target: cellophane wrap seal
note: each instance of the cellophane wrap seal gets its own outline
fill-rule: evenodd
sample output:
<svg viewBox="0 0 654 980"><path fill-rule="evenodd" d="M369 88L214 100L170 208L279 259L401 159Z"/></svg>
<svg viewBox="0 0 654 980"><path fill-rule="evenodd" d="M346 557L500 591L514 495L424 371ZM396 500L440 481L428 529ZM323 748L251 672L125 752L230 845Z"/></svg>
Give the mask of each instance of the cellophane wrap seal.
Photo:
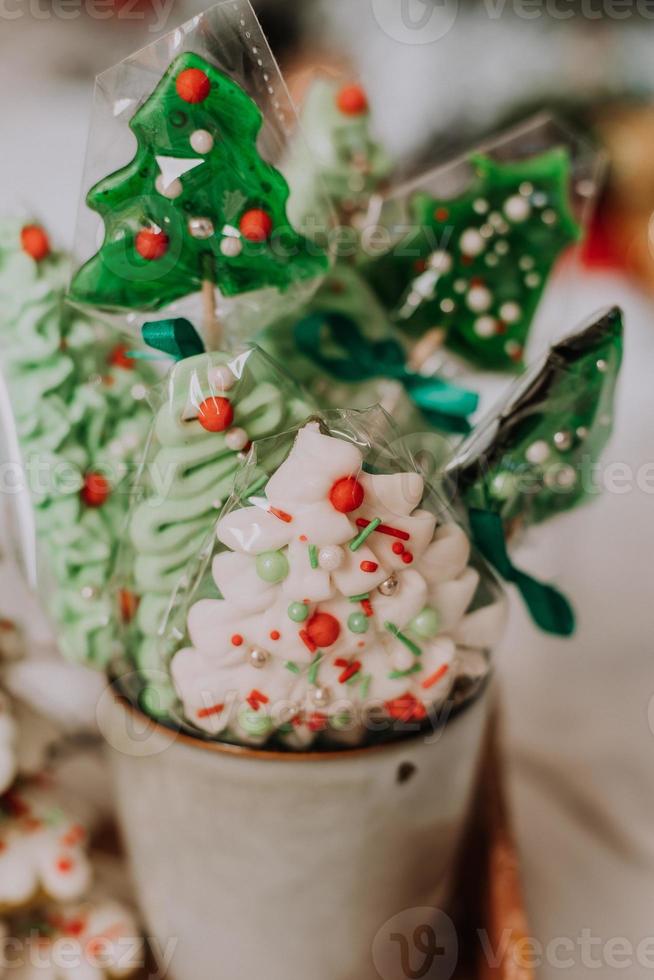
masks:
<svg viewBox="0 0 654 980"><path fill-rule="evenodd" d="M252 346L235 353L211 352L188 357L178 362L151 396L154 416L135 486L114 582L117 614L124 624L121 655L112 666L122 683L150 714L165 718L174 700L165 664L171 633L171 611L189 585L207 538L211 538L218 514L233 492L234 481L242 469L252 442L283 432L312 410L312 403L291 378L261 350Z"/></svg>
<svg viewBox="0 0 654 980"><path fill-rule="evenodd" d="M0 295L2 327L0 339L2 435L11 476L7 501L8 517L15 531L15 559L19 574L35 592L50 618L61 652L74 661L101 667L109 661L117 635L107 588L129 502L129 489L148 429L150 415L145 398L152 376L148 366L129 359L119 334L110 325L68 306L63 300L70 267L70 257L51 249L43 228L28 221L5 221L0 228ZM25 229L35 229L42 250L36 258L25 249L30 247Z"/></svg>
<svg viewBox="0 0 654 980"><path fill-rule="evenodd" d="M198 322L206 302L200 292L208 280L216 288L216 313L231 342L250 338L255 329L313 292L330 265L327 230L298 217L293 205L294 190L278 170L291 145L301 140L294 106L260 25L248 0L227 0L201 14L98 77L83 186L86 199L80 208L76 248L78 268L70 289L73 300L116 313L123 324L138 332L145 316L165 308L170 316L188 316ZM321 213L330 214L330 205L319 178L311 183L321 201Z"/></svg>
<svg viewBox="0 0 654 980"><path fill-rule="evenodd" d="M410 734L445 721L453 709L480 688L490 669L490 653L504 629L504 600L496 578L470 544L469 536L444 498L423 480L386 414L379 408L365 412L339 411L311 416L281 435L255 443L214 526L198 552L198 560L168 614L163 659L176 700L169 706L172 721L199 737L294 749L365 745L374 740Z"/></svg>

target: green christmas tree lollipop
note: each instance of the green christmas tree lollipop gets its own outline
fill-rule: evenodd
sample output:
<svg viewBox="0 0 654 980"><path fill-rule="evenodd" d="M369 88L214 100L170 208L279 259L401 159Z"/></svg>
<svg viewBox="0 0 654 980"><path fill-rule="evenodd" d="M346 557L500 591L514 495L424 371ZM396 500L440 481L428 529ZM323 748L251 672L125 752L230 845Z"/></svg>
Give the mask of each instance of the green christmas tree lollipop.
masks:
<svg viewBox="0 0 654 980"><path fill-rule="evenodd" d="M152 95L133 116L130 125L139 144L135 158L126 167L100 181L88 194L88 205L103 217L106 235L101 250L82 267L73 280L71 292L74 299L106 309L133 309L156 310L208 284L229 296L265 287L287 288L295 281L317 276L327 268L327 257L292 228L285 212L290 189L281 174L259 156L256 143L263 117L258 107L239 86L198 55L185 52L174 61Z"/></svg>
<svg viewBox="0 0 654 980"><path fill-rule="evenodd" d="M452 473L468 507L498 514L506 526L516 521L528 524L538 522L568 509L587 498L593 492L593 470L611 435L615 393L622 357L622 314L615 307L586 328L553 346L544 362L522 379L500 416L492 425L482 426L462 447Z"/></svg>
<svg viewBox="0 0 654 980"><path fill-rule="evenodd" d="M450 199L438 199L420 191L410 203L412 230L388 253L367 266L368 278L400 326L415 336L434 328L445 329L450 348L487 368L513 368L521 363L527 334L551 269L564 248L580 237L581 230L572 213L569 201L571 169L567 150L558 148L520 162L500 163L480 154L470 157L476 177L463 195Z"/></svg>

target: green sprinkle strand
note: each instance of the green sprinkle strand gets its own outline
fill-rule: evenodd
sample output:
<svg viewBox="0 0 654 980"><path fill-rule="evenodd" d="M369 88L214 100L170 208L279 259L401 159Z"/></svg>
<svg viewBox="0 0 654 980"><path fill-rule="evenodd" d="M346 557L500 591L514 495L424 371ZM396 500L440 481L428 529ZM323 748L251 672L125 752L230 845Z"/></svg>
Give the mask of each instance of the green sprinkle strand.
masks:
<svg viewBox="0 0 654 980"><path fill-rule="evenodd" d="M354 687L362 680L362 676L360 668L355 674L354 674L345 682L347 686Z"/></svg>
<svg viewBox="0 0 654 980"><path fill-rule="evenodd" d="M402 678L413 674L422 671L422 664L415 664L406 670L401 671L399 670L394 670L388 674L389 679L393 680Z"/></svg>
<svg viewBox="0 0 654 980"><path fill-rule="evenodd" d="M256 481L241 495L241 499L246 499L251 497L264 487L268 481L268 477L264 475Z"/></svg>
<svg viewBox="0 0 654 980"><path fill-rule="evenodd" d="M318 568L318 555L317 546L313 544L309 544L308 548L309 552L309 557L312 570Z"/></svg>
<svg viewBox="0 0 654 980"><path fill-rule="evenodd" d="M318 670L323 657L323 653L319 651L316 655L311 663L308 675L309 684L316 685Z"/></svg>
<svg viewBox="0 0 654 980"><path fill-rule="evenodd" d="M370 593L366 593L362 594L349 597L349 601L352 603L360 602L364 600L368 600L370 597Z"/></svg>
<svg viewBox="0 0 654 980"><path fill-rule="evenodd" d="M294 662L289 660L284 663L284 667L292 673L296 674L300 674L300 669L298 665Z"/></svg>
<svg viewBox="0 0 654 980"><path fill-rule="evenodd" d="M358 550L361 546L382 522L380 518L374 518L356 537L349 542L349 547L352 552Z"/></svg>
<svg viewBox="0 0 654 980"><path fill-rule="evenodd" d="M371 685L372 679L372 674L368 674L363 678L361 686L360 693L361 697L365 699L367 696Z"/></svg>
<svg viewBox="0 0 654 980"><path fill-rule="evenodd" d="M398 627L390 621L386 621L383 627L387 630L401 642L417 657L421 656L422 652L421 648L400 631Z"/></svg>

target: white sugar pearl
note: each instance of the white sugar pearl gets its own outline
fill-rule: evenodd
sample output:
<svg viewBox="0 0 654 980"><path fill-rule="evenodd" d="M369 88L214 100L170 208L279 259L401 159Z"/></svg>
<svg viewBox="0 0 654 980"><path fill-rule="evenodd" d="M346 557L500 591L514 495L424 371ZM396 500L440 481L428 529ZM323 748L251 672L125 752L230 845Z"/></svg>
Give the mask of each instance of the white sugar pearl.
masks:
<svg viewBox="0 0 654 980"><path fill-rule="evenodd" d="M526 450L526 457L529 462L535 465L540 465L546 461L550 453L550 448L545 440L537 440Z"/></svg>
<svg viewBox="0 0 654 980"><path fill-rule="evenodd" d="M249 438L246 431L241 428L236 427L227 431L225 435L225 443L230 450L237 452L243 450L249 441Z"/></svg>
<svg viewBox="0 0 654 980"><path fill-rule="evenodd" d="M452 257L445 251L441 250L437 250L430 256L429 261L430 268L442 274L447 274L450 270L452 266Z"/></svg>
<svg viewBox="0 0 654 980"><path fill-rule="evenodd" d="M220 250L223 255L229 258L236 258L241 254L243 247L241 239L234 236L225 236L221 241L220 246Z"/></svg>
<svg viewBox="0 0 654 980"><path fill-rule="evenodd" d="M478 336L485 338L495 335L496 331L496 322L494 318L490 316L483 316L476 319L474 325L474 330Z"/></svg>
<svg viewBox="0 0 654 980"><path fill-rule="evenodd" d="M531 210L531 206L529 201L526 197L519 195L515 195L508 198L505 203L503 210L509 220L516 223L524 221L529 217Z"/></svg>
<svg viewBox="0 0 654 980"><path fill-rule="evenodd" d="M158 193L164 197L170 199L174 199L178 197L182 194L183 188L181 181L175 178L172 182L166 183L163 174L159 174L155 181L155 187Z"/></svg>
<svg viewBox="0 0 654 980"><path fill-rule="evenodd" d="M513 323L519 320L522 312L520 307L517 303L508 301L502 304L500 308L500 317L508 323Z"/></svg>
<svg viewBox="0 0 654 980"><path fill-rule="evenodd" d="M318 556L318 563L321 569L331 572L337 570L343 562L344 558L343 548L335 545L329 545L320 549Z"/></svg>
<svg viewBox="0 0 654 980"><path fill-rule="evenodd" d="M210 368L208 372L208 380L210 385L224 391L230 390L234 386L236 379L232 371L228 365L224 364L220 364Z"/></svg>
<svg viewBox="0 0 654 980"><path fill-rule="evenodd" d="M461 250L465 255L472 256L477 256L485 249L485 243L484 239L478 230L473 228L469 228L462 233L459 244Z"/></svg>
<svg viewBox="0 0 654 980"><path fill-rule="evenodd" d="M210 152L214 145L214 140L211 134L205 130L195 130L190 137L190 143L193 150L200 154L206 154Z"/></svg>
<svg viewBox="0 0 654 980"><path fill-rule="evenodd" d="M469 291L466 298L466 302L469 308L475 312L483 312L488 309L492 301L492 296L490 292L486 287L480 286L474 286Z"/></svg>

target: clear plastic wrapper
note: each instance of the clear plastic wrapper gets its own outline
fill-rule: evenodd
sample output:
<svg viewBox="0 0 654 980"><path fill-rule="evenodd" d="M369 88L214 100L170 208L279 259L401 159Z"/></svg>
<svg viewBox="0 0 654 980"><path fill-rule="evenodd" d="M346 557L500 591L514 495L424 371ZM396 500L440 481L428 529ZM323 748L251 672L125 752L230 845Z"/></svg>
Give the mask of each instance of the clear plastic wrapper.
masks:
<svg viewBox="0 0 654 980"><path fill-rule="evenodd" d="M338 744L350 746L415 732L439 716L444 720L455 703L472 694L490 670L490 652L502 633L505 611L501 588L443 498L425 484L383 410L336 412L311 417L284 434L256 443L185 584L171 604L158 666L166 665L179 702L170 705L173 719L197 735L253 744L282 744L292 749Z"/></svg>
<svg viewBox="0 0 654 980"><path fill-rule="evenodd" d="M565 511L598 493L595 468L612 433L615 396L622 358L623 330L621 310L615 308L593 319L587 327L555 344L512 388L502 402L460 447L448 470L449 476L468 507L498 513L508 529L527 526Z"/></svg>
<svg viewBox="0 0 654 980"><path fill-rule="evenodd" d="M97 78L92 128L84 179L88 207L81 207L76 246L81 266L73 280L70 291L75 300L109 310L126 312L132 325L140 326L144 312L167 308L172 315L188 315L199 321L198 311L204 308L207 348L219 347L211 329L211 320L218 319L240 337L247 337L249 316L264 320L314 290L330 264L324 248L301 227L293 227L287 216L287 202L293 191L277 169L297 124L293 104L248 0L229 0L204 12Z"/></svg>
<svg viewBox="0 0 654 980"><path fill-rule="evenodd" d="M363 270L398 326L414 337L435 330L443 330L448 348L481 366L493 369L520 368L528 332L554 264L566 249L582 236L599 185L603 164L602 156L589 144L544 113L470 150L466 155L373 198L365 224L367 230L378 229L374 237L375 253L364 260Z"/></svg>
<svg viewBox="0 0 654 980"><path fill-rule="evenodd" d="M259 348L247 347L237 353L209 352L179 360L152 399L155 416L136 486L116 576L117 614L124 622L124 645L128 660L119 667L121 673L134 669L143 707L152 714L166 716L174 697L165 672L165 641L168 635L170 611L179 592L188 587L198 555L231 491L252 442L284 431L313 409L292 379Z"/></svg>
<svg viewBox="0 0 654 980"><path fill-rule="evenodd" d="M52 251L45 231L38 225L15 221L3 223L0 229L0 299L2 303L0 342L2 427L11 470L10 507L16 530L15 544L21 570L49 613L60 648L72 660L103 667L111 657L115 630L107 587L123 521L128 510L130 481L147 432L149 413L145 400L152 374L148 367L130 359L118 333L110 325L84 315L64 303L64 292L70 266L68 256Z"/></svg>

